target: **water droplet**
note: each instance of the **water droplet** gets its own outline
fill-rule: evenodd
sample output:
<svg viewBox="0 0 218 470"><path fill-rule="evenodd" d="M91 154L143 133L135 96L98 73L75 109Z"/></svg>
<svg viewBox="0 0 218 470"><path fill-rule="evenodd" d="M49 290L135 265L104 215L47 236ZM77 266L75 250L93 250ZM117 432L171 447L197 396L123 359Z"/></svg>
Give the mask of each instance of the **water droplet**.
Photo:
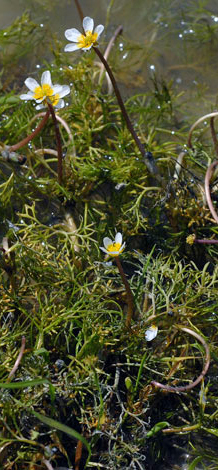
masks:
<svg viewBox="0 0 218 470"><path fill-rule="evenodd" d="M40 27L43 28L44 26L43 22L42 24L41 22Z"/></svg>
<svg viewBox="0 0 218 470"><path fill-rule="evenodd" d="M123 51L123 45L124 47L123 43L119 43L119 47L120 51Z"/></svg>
<svg viewBox="0 0 218 470"><path fill-rule="evenodd" d="M183 34L180 33L179 36L179 38L183 38Z"/></svg>
<svg viewBox="0 0 218 470"><path fill-rule="evenodd" d="M39 64L37 64L36 67L38 69L42 66Z"/></svg>
<svg viewBox="0 0 218 470"><path fill-rule="evenodd" d="M153 65L150 65L150 69L153 71L155 71L155 65L151 64Z"/></svg>

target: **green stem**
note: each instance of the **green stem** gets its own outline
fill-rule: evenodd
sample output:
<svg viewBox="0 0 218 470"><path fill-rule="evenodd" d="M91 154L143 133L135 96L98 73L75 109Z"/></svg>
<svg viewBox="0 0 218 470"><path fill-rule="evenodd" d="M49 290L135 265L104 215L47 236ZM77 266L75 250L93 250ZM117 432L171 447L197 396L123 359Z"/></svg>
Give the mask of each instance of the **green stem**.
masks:
<svg viewBox="0 0 218 470"><path fill-rule="evenodd" d="M53 107L51 103L47 102L47 103L49 110L50 113L52 117L55 129L56 140L58 157L58 182L61 186L62 182L63 175L62 158L63 160L62 152L62 148L61 139L58 122L56 118L55 112Z"/></svg>
<svg viewBox="0 0 218 470"><path fill-rule="evenodd" d="M131 324L131 320L133 315L134 307L134 302L133 295L128 282L125 274L121 264L120 260L118 256L116 256L115 259L116 263L118 268L124 285L126 290L128 303L128 307L126 321L126 327L129 328L130 328Z"/></svg>
<svg viewBox="0 0 218 470"><path fill-rule="evenodd" d="M15 151L24 146L36 136L42 129L45 125L49 117L50 113L50 111L48 110L45 115L36 128L32 133L21 141L16 144L12 145L9 149L9 152Z"/></svg>

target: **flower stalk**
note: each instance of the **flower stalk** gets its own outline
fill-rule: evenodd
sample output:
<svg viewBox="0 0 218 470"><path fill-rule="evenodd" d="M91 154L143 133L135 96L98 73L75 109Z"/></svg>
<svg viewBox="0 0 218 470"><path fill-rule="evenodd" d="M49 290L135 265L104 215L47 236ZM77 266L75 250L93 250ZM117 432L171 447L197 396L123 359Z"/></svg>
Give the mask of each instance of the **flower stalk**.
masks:
<svg viewBox="0 0 218 470"><path fill-rule="evenodd" d="M127 112L116 81L112 71L105 58L101 52L97 47L93 46L95 52L103 64L109 76L119 105L124 119L126 123L127 127L133 138L139 150L148 169L151 174L157 174L157 169L154 161L150 157L150 152L147 156L148 152L145 149L144 145L141 142L136 132L135 131Z"/></svg>
<svg viewBox="0 0 218 470"><path fill-rule="evenodd" d="M22 140L16 144L12 145L9 149L9 152L16 151L20 148L28 144L31 140L38 135L43 128L47 122L50 114L50 112L48 109L45 115L36 128L32 133Z"/></svg>
<svg viewBox="0 0 218 470"><path fill-rule="evenodd" d="M101 28L98 32L96 38L92 34L88 36L93 38L92 42L90 39L88 46L90 47L83 47L82 43L78 45L69 45L65 46L65 51L73 51L77 49L84 49L88 50L92 47L98 56L100 60L103 64L110 78L119 105L124 119L126 123L127 127L133 138L142 156L144 162L148 170L151 174L155 175L160 178L156 165L151 153L146 151L145 147L141 142L136 132L135 131L127 112L116 81L112 71L107 61L104 56L101 52L96 46L98 38L104 28L101 24ZM84 18L83 12L80 5L79 0L75 0L75 2L83 27L85 34L92 33L92 31L86 31L84 20L90 19L93 22L92 18L86 17ZM65 35L67 39L74 42L75 40L79 43L81 39L81 36L76 37L74 33L78 34L78 31L73 28L73 29L65 31Z"/></svg>
<svg viewBox="0 0 218 470"><path fill-rule="evenodd" d="M106 236L103 240L104 247L100 247L101 250L108 255L114 257L122 280L126 290L127 296L127 301L128 307L126 321L126 327L129 328L131 327L131 320L133 315L134 309L134 301L132 292L130 288L129 282L128 282L120 261L119 256L123 251L125 247L125 243L126 242L122 243L122 234L119 232L117 232L114 241L107 237Z"/></svg>
<svg viewBox="0 0 218 470"><path fill-rule="evenodd" d="M134 301L132 291L131 291L129 283L127 279L120 261L119 256L116 256L115 259L120 275L126 290L127 296L128 309L127 310L126 322L125 323L127 328L130 328L131 326L131 320L133 315L134 309Z"/></svg>
<svg viewBox="0 0 218 470"><path fill-rule="evenodd" d="M63 174L63 167L62 162L63 158L62 149L61 139L59 127L58 122L56 118L55 112L53 107L52 104L47 101L48 108L52 118L55 130L56 140L57 147L58 163L58 182L61 186L62 182Z"/></svg>

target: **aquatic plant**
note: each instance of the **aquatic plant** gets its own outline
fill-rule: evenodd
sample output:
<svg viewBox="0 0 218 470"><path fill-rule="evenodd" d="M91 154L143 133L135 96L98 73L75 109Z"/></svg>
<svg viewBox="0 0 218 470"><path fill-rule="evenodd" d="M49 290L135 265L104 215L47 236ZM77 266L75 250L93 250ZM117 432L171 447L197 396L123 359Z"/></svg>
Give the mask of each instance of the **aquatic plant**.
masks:
<svg viewBox="0 0 218 470"><path fill-rule="evenodd" d="M67 85L61 86L63 85L53 85L51 79L51 74L49 70L42 73L41 81L41 85L34 79L30 77L25 80L25 85L30 91L26 94L21 94L20 97L21 99L26 101L31 100L35 100L37 104L36 109L39 110L44 108L48 106L48 104L52 104L53 107L57 109L63 108L65 104L62 98L70 93L70 87Z"/></svg>
<svg viewBox="0 0 218 470"><path fill-rule="evenodd" d="M94 20L89 17L83 17L83 24L84 34L80 33L77 29L73 28L65 31L65 37L74 44L68 44L64 47L65 52L72 52L78 49L89 50L96 44L98 40L104 29L104 25L98 25L94 30Z"/></svg>
<svg viewBox="0 0 218 470"><path fill-rule="evenodd" d="M104 29L103 25L97 26L93 35L92 33L94 25L93 19L89 17L84 17L80 6L78 9L79 2L77 1L76 3L85 32L85 36L78 32L75 28L69 29L65 31L65 35L67 39L73 41L77 41L76 45L69 45L65 46L65 51L70 52L79 49L89 50L92 46L98 56L100 60L103 64L109 76L113 86L114 91L116 95L123 117L126 123L127 127L133 138L138 148L149 171L153 174L157 174L158 172L154 161L152 155L147 153L144 146L141 142L131 122L127 112L122 98L114 76L110 67L107 61L104 56L99 49L95 45L98 38Z"/></svg>
<svg viewBox="0 0 218 470"><path fill-rule="evenodd" d="M204 115L198 124L191 125L198 116L197 102L191 115L174 84L155 74L150 82L150 89L143 90L125 100L125 107L148 154L147 158L155 161L162 176L161 181L148 169L136 150L135 143L123 121L123 117L114 99L99 82L100 68L93 58L94 54L85 54L72 66L73 58L63 52L64 43L48 33L53 53L50 66L44 58L43 68L52 70L53 83L73 83L72 101L55 114L59 124L64 156L64 177L61 185L57 181L57 147L49 109L36 115L30 99L25 104L20 98L22 80L15 79L11 88L11 74L7 72L7 35L0 38L5 43L0 55L4 60L3 88L0 94L1 127L0 204L1 215L0 228L2 240L0 254L0 313L1 335L0 391L1 405L0 419L2 424L0 462L5 468L17 470L23 466L29 470L40 468L52 470L59 467L129 469L171 468L170 457L174 451L184 456L184 447L189 455L186 465L193 469L200 464L212 469L217 465L217 395L216 372L218 258L216 245L217 229L204 197L204 178L208 167L207 183L213 205L216 211L216 177L213 164L216 141L214 120L206 128ZM9 29L8 45L20 35L23 43L28 42L27 55L45 31L22 19ZM115 235L115 240L106 237L102 252L116 263L99 262L99 247L104 236L113 233L116 225L125 236L125 247L120 233ZM119 47L114 46L109 61L117 75ZM28 59L24 67L26 77L34 73L32 64ZM130 41L128 52L138 59L137 52ZM19 69L21 54L14 55L15 69ZM27 146L18 154L21 142ZM162 8L171 11L168 1ZM120 282L119 273L123 281L126 292ZM193 244L186 244L187 235ZM157 31L158 22L151 27ZM35 125L40 118L44 124Z"/></svg>
<svg viewBox="0 0 218 470"><path fill-rule="evenodd" d="M119 256L123 251L125 247L125 243L126 242L122 243L122 235L119 231L115 236L115 240L113 242L110 238L106 237L103 240L104 247L100 247L101 250L109 256L110 256L114 257L121 277L126 290L127 297L128 303L128 309L126 317L126 327L130 329L134 308L134 300L132 292L130 287L129 282L128 282L120 261Z"/></svg>

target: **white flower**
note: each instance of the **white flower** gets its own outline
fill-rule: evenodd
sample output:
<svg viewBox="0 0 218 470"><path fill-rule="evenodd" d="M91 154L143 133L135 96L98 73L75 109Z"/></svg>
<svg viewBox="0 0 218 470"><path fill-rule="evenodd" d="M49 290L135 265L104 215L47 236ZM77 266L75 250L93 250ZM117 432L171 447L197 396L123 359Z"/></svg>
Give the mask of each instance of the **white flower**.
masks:
<svg viewBox="0 0 218 470"><path fill-rule="evenodd" d="M122 235L119 231L115 236L115 240L113 242L110 238L106 237L103 240L104 247L100 247L101 250L107 254L114 257L119 256L119 254L121 254L125 247L125 241L122 245Z"/></svg>
<svg viewBox="0 0 218 470"><path fill-rule="evenodd" d="M150 341L154 339L157 336L158 328L156 325L152 324L146 331L145 333L145 337L146 341Z"/></svg>
<svg viewBox="0 0 218 470"><path fill-rule="evenodd" d="M28 78L25 80L25 84L30 91L26 94L19 95L22 100L34 100L38 103L42 103L36 106L37 111L47 106L46 105L47 98L51 104L57 109L63 108L65 103L64 102L63 97L70 93L70 87L66 85L54 85L52 84L50 71L46 71L42 73L41 82L41 86L34 78Z"/></svg>
<svg viewBox="0 0 218 470"><path fill-rule="evenodd" d="M83 20L83 27L85 34L80 33L77 29L74 28L65 30L65 37L74 44L67 44L63 51L70 52L74 51L78 49L89 50L92 46L96 44L100 36L104 29L104 26L100 24L94 29L94 21L91 17L85 17Z"/></svg>

